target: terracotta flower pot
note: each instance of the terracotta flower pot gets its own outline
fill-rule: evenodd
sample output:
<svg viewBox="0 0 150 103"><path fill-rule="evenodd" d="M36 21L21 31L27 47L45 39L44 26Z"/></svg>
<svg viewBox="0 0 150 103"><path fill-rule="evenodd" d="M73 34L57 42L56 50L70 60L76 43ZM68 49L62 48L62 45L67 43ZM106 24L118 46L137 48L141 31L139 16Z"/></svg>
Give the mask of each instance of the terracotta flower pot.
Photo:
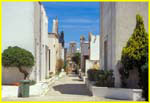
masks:
<svg viewBox="0 0 150 103"><path fill-rule="evenodd" d="M20 84L19 82L14 82L16 83L12 83L12 85L17 86L21 85Z"/></svg>

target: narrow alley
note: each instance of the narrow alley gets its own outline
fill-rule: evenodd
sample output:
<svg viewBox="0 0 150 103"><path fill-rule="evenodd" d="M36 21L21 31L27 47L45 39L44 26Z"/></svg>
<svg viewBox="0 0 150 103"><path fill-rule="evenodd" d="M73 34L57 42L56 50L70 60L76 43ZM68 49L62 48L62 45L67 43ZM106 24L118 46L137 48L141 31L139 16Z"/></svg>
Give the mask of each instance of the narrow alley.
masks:
<svg viewBox="0 0 150 103"><path fill-rule="evenodd" d="M148 75L148 56L148 45L149 41L148 36L148 20L148 7L149 2L102 2L101 0L96 2L91 1L89 2L84 1L84 2L61 2L37 1L33 2L2 2L2 49L1 53L2 57L1 78L1 91L2 101L148 101Z"/></svg>
<svg viewBox="0 0 150 103"><path fill-rule="evenodd" d="M9 98L11 97L7 98L7 97L2 99L2 101L111 101L109 100L113 101L112 99L108 99L101 97L102 98L98 97L93 97L89 90L88 89L85 84L82 80L80 80L78 76L74 74L69 74L71 75L67 75L62 78L54 83L54 84L49 87L49 91L44 95L46 96L31 96L28 98L19 98L15 97Z"/></svg>

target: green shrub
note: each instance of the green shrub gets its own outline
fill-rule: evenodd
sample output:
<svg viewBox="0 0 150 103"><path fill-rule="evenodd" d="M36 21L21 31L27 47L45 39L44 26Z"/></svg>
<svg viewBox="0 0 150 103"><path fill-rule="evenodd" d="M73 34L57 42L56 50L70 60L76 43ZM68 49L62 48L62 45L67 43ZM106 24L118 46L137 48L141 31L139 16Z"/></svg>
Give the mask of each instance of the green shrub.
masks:
<svg viewBox="0 0 150 103"><path fill-rule="evenodd" d="M101 70L93 69L89 69L87 72L88 76L88 80L97 82L95 84L96 86L107 87L114 87L114 83L113 70Z"/></svg>
<svg viewBox="0 0 150 103"><path fill-rule="evenodd" d="M114 83L113 70L99 70L97 73L97 75L96 78L97 76L96 83L95 85L97 86L106 87L114 87Z"/></svg>
<svg viewBox="0 0 150 103"><path fill-rule="evenodd" d="M19 71L24 74L24 79L26 79L29 74L26 70L21 67L29 67L31 68L34 64L34 58L32 54L33 53L31 53L28 51L19 47L15 46L16 47L8 47L8 49L5 49L2 54L2 65L5 67L18 67Z"/></svg>
<svg viewBox="0 0 150 103"><path fill-rule="evenodd" d="M99 70L95 69L97 70L94 75L94 80L97 81L100 79L99 76L99 74L103 74L103 70Z"/></svg>
<svg viewBox="0 0 150 103"><path fill-rule="evenodd" d="M143 98L144 96L147 102L148 100L148 63L147 63L141 67L142 71L142 87L143 93L142 91Z"/></svg>
<svg viewBox="0 0 150 103"><path fill-rule="evenodd" d="M88 79L88 80L92 81L96 81L95 76L97 71L98 73L98 70L94 69L90 69L87 71Z"/></svg>
<svg viewBox="0 0 150 103"><path fill-rule="evenodd" d="M146 59L148 51L148 34L145 29L144 26L144 22L142 16L138 15L136 15L136 26L132 35L127 42L126 46L123 48L122 53L121 62L123 65L123 69L125 69L121 71L123 71L121 75L121 76L125 76L121 78L128 78L129 75L129 71L133 69L133 68L137 68L139 73L140 80L139 81L139 86L142 87L141 81L142 79L142 73L141 66L145 64L146 63Z"/></svg>

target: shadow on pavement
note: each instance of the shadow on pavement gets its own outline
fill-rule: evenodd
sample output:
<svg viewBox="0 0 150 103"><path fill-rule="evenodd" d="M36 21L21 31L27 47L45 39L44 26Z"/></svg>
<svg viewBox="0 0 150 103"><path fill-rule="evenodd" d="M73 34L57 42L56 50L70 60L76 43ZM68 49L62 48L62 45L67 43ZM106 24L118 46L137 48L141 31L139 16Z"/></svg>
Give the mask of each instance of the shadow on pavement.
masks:
<svg viewBox="0 0 150 103"><path fill-rule="evenodd" d="M81 79L71 79L74 81L79 81L83 82L83 80Z"/></svg>
<svg viewBox="0 0 150 103"><path fill-rule="evenodd" d="M57 85L53 87L54 89L54 90L58 91L62 94L66 94L79 95L87 95L85 96L89 95L87 96L92 96L92 95L85 85L86 84L64 84L62 85Z"/></svg>

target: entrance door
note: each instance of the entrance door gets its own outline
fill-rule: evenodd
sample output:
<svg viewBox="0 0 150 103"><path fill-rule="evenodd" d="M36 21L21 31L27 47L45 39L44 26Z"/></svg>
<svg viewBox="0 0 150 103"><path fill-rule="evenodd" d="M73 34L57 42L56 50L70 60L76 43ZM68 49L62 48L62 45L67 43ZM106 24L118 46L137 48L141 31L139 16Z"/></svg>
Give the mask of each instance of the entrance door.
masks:
<svg viewBox="0 0 150 103"><path fill-rule="evenodd" d="M107 66L107 39L104 43L104 69L108 69Z"/></svg>

